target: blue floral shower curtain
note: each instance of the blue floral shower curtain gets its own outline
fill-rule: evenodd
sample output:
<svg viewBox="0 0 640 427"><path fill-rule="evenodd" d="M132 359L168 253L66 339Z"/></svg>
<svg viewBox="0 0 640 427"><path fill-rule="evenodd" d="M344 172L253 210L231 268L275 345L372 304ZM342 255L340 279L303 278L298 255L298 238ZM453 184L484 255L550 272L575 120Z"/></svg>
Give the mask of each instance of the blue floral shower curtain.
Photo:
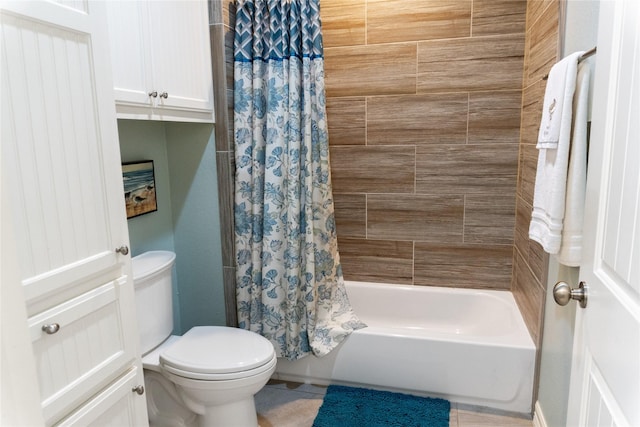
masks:
<svg viewBox="0 0 640 427"><path fill-rule="evenodd" d="M273 343L279 357L298 359L310 353L320 356L325 355L354 330L364 326L353 313L345 291L337 246L329 164L328 139L325 102L323 52L318 0L237 0L234 61L235 95L234 115L236 172L235 189L235 228L238 319L240 327L262 334Z"/></svg>

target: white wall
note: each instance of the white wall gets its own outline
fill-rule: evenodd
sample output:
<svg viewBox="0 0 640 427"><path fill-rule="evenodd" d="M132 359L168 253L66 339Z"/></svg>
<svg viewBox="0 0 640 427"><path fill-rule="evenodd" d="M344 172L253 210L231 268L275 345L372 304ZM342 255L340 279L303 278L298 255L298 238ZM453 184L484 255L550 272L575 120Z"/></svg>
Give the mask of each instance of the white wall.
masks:
<svg viewBox="0 0 640 427"><path fill-rule="evenodd" d="M574 328L574 321L577 304L573 302L564 307L558 306L553 299L552 290L557 281L565 281L575 288L578 284L579 269L568 267L559 264L553 255L550 260L544 320L543 337L541 351L540 379L538 395L538 404L541 414L549 427L564 426L566 422ZM566 17L564 24L564 39L562 57L579 50L588 50L596 46L599 0L568 0L565 5ZM594 66L598 54L587 60L592 68L591 79L591 87L593 87Z"/></svg>
<svg viewBox="0 0 640 427"><path fill-rule="evenodd" d="M579 268L567 267L559 264L553 256L550 262L544 320L544 326L541 353L540 378L538 396L538 404L548 427L564 426L566 421L574 327L574 321L577 304L573 302L563 307L556 304L553 298L552 289L556 282L565 281L573 287L578 283Z"/></svg>
<svg viewBox="0 0 640 427"><path fill-rule="evenodd" d="M586 51L596 46L597 42L597 35L599 4L600 0L566 0L566 14L564 39L562 44L563 48L562 57L576 51ZM587 59L587 63L591 68L591 78L589 102L589 119L591 116L591 100L593 91L594 73L597 54Z"/></svg>

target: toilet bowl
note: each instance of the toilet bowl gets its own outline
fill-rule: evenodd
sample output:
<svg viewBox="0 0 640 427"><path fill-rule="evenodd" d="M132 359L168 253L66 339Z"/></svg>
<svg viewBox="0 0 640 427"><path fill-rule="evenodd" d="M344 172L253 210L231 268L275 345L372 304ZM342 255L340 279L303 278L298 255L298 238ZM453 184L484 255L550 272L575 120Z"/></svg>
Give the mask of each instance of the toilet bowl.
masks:
<svg viewBox="0 0 640 427"><path fill-rule="evenodd" d="M181 336L170 335L173 328L171 273L176 254L165 251L151 251L132 258L137 310L140 333L149 420L151 426L209 427L224 426L257 426L254 396L267 382L275 370L277 360L272 344L262 336L245 330L219 326L196 326Z"/></svg>

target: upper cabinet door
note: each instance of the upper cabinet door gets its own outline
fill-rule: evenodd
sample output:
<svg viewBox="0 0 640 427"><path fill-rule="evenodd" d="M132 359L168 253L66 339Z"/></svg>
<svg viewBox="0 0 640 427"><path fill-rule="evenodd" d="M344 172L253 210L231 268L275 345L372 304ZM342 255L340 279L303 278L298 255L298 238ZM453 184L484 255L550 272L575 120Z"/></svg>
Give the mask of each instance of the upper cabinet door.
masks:
<svg viewBox="0 0 640 427"><path fill-rule="evenodd" d="M164 1L154 3L150 9L151 15L151 31L154 47L152 53L156 85L159 91L158 105L181 109L207 111L213 111L213 96L207 1Z"/></svg>
<svg viewBox="0 0 640 427"><path fill-rule="evenodd" d="M151 93L153 88L153 81L151 59L152 46L149 31L149 20L148 3L141 1L109 1L107 5L109 28L110 51L112 58L112 65L115 97L119 104L149 107L153 106L154 98Z"/></svg>
<svg viewBox="0 0 640 427"><path fill-rule="evenodd" d="M207 2L203 0L173 0L159 1L142 0L138 1L108 1L109 33L118 117L133 119L214 122L213 90Z"/></svg>
<svg viewBox="0 0 640 427"><path fill-rule="evenodd" d="M56 3L49 1L5 1L1 3L1 41L2 47L1 94L2 179L7 181L10 192L4 200L10 200L21 276L29 316L126 274L130 259L115 252L115 248L128 244L116 119L110 69L104 3L78 0Z"/></svg>

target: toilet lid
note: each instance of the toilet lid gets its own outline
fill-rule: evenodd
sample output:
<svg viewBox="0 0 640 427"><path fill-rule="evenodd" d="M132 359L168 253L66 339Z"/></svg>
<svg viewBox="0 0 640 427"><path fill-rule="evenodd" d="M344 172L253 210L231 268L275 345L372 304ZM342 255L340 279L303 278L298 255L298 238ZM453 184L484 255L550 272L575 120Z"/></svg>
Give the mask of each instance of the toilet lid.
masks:
<svg viewBox="0 0 640 427"><path fill-rule="evenodd" d="M160 355L160 364L166 367L185 372L205 374L221 374L239 372L251 370L266 364L274 359L275 353L273 346L267 339L255 333L241 329L227 327L207 326L200 326L191 329Z"/></svg>

